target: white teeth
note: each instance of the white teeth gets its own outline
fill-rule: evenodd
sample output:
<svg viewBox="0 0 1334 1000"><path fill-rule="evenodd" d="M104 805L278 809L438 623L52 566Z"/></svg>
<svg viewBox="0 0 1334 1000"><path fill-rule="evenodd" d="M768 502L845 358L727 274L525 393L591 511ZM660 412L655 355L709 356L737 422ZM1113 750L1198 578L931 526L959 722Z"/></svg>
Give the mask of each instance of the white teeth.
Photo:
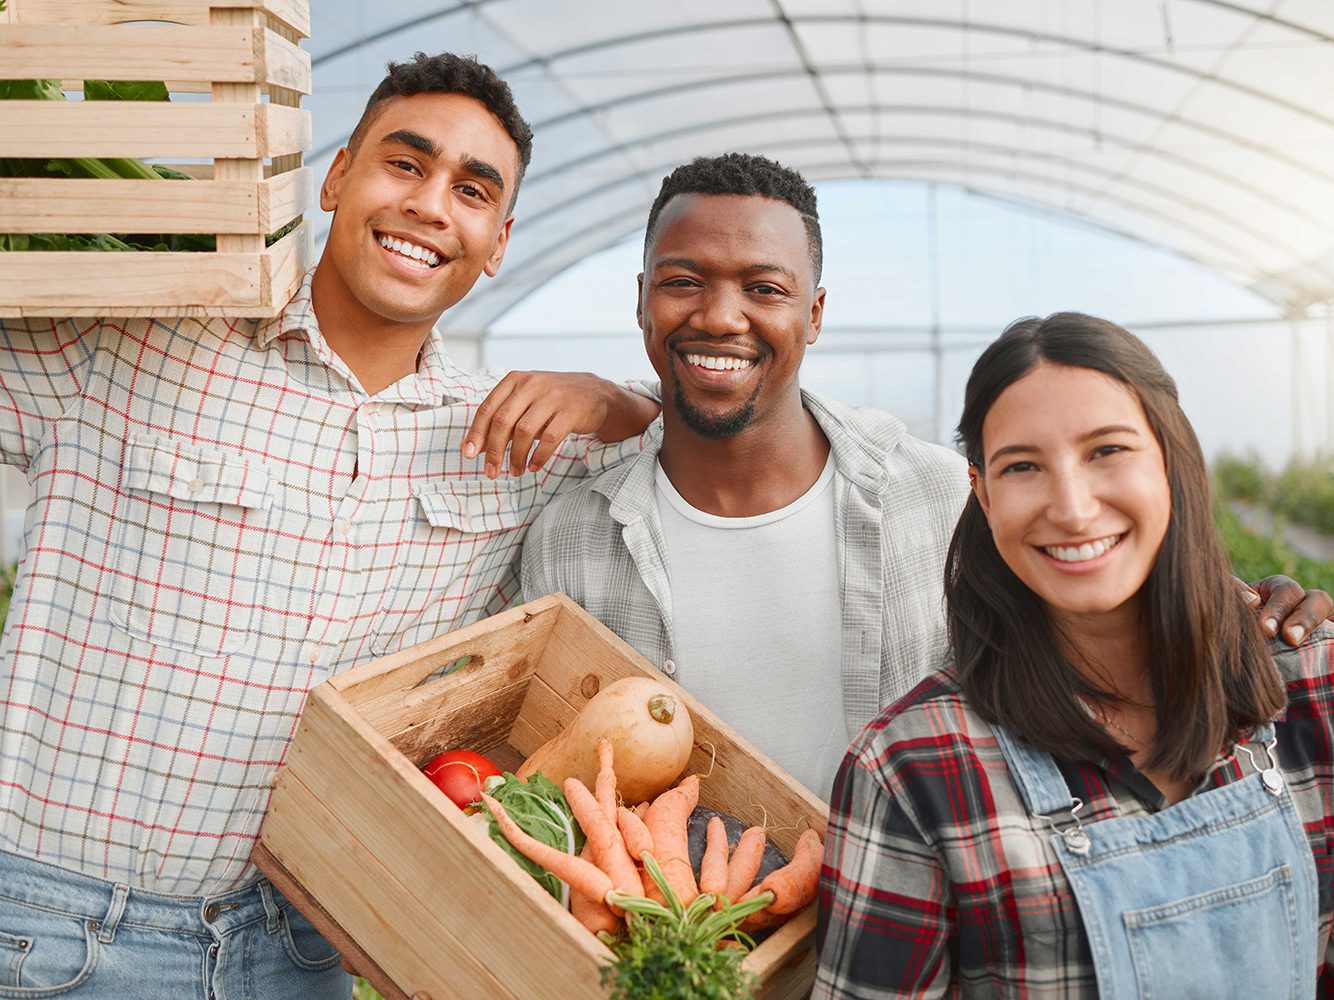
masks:
<svg viewBox="0 0 1334 1000"><path fill-rule="evenodd" d="M754 363L750 360L741 358L694 354L687 353L685 357L688 363L711 370L738 370L750 367Z"/></svg>
<svg viewBox="0 0 1334 1000"><path fill-rule="evenodd" d="M1044 546L1043 551L1059 561L1066 562L1082 562L1091 560L1100 556L1117 544L1122 536L1118 534L1075 546Z"/></svg>
<svg viewBox="0 0 1334 1000"><path fill-rule="evenodd" d="M440 262L440 257L434 251L391 236L382 235L377 238L381 246L401 256L407 261L425 268L433 267Z"/></svg>

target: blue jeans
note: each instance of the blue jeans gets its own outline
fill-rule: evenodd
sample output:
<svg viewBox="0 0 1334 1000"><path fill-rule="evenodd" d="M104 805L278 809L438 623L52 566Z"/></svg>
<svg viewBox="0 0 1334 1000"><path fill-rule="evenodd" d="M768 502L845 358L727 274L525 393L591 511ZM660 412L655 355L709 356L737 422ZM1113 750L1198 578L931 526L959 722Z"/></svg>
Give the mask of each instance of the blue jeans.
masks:
<svg viewBox="0 0 1334 1000"><path fill-rule="evenodd" d="M174 1000L348 1000L352 981L342 970L335 949L266 881L221 895L206 897L169 896L128 888L0 850L0 999L69 998L73 1000L148 998Z"/></svg>

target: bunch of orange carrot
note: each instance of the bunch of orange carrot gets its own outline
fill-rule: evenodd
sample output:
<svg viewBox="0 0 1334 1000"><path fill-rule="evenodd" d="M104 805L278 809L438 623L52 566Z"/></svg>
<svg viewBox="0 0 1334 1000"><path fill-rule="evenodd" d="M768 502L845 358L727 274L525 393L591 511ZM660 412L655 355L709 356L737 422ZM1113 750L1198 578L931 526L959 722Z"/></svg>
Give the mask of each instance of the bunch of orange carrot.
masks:
<svg viewBox="0 0 1334 1000"><path fill-rule="evenodd" d="M746 932L779 925L815 899L822 851L821 839L813 829L803 832L788 864L769 873L755 886L766 840L762 826L748 828L730 855L723 820L710 818L698 883L691 863L688 844L688 821L699 800L699 776L691 774L650 802L630 808L618 803L612 746L606 739L598 743L599 769L593 791L577 778L568 778L562 787L570 808L585 833L585 848L577 857L537 841L516 825L494 799L484 793L481 797L507 839L517 850L570 885L571 913L593 932L610 936L618 934L625 911L646 898L662 903L665 895L648 871L658 868L671 902L686 908L702 893L712 894L714 910L731 907L742 919L737 929Z"/></svg>

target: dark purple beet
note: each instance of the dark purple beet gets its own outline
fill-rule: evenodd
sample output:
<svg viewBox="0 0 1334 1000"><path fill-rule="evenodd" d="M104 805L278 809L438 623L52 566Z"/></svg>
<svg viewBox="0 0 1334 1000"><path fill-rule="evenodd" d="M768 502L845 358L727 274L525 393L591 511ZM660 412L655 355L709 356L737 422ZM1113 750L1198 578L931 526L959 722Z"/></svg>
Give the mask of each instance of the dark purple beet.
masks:
<svg viewBox="0 0 1334 1000"><path fill-rule="evenodd" d="M705 846L707 825L711 816L719 816L723 820L730 850L734 849L748 825L739 819L701 806L694 809L688 822L689 853L692 866L697 876ZM773 870L786 864L789 859L767 838L757 881Z"/></svg>

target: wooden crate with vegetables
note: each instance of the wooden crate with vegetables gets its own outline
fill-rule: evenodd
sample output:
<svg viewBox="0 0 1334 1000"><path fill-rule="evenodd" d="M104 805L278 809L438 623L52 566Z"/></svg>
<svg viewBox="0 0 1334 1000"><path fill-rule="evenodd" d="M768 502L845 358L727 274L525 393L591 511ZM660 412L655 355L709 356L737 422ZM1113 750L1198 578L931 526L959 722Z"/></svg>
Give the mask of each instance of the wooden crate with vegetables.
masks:
<svg viewBox="0 0 1334 1000"><path fill-rule="evenodd" d="M310 60L299 44L309 33L308 0L0 0L0 317L178 315L252 317L277 315L293 293L311 259L309 227L299 221L311 205L312 183L301 154L310 146L310 114L299 106L311 86Z"/></svg>
<svg viewBox="0 0 1334 1000"><path fill-rule="evenodd" d="M338 675L311 692L269 808L254 859L390 1000L424 989L436 1000L467 998L629 997L647 995L644 980L659 957L692 961L715 988L714 993L670 992L674 996L753 996L773 1000L806 996L813 981L814 888L827 812L823 804L564 595L553 595ZM484 781L488 802L471 815L454 802L469 803L489 769L479 754L510 774ZM546 868L563 874L573 888L570 912L561 880L540 876ZM650 870L665 872L666 897ZM516 860L530 849L541 865Z"/></svg>

